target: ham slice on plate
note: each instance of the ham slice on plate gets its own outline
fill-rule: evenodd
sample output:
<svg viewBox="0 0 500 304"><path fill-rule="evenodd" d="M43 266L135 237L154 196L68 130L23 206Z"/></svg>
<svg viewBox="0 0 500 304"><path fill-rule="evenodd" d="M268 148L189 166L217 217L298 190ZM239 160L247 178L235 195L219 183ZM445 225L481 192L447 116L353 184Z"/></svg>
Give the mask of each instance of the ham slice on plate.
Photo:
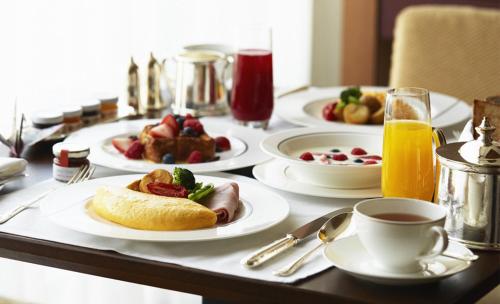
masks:
<svg viewBox="0 0 500 304"><path fill-rule="evenodd" d="M239 188L237 183L227 183L222 185L215 187L214 192L208 197L202 200L202 204L213 211L217 214L217 223L228 223L232 221L238 208L239 204Z"/></svg>

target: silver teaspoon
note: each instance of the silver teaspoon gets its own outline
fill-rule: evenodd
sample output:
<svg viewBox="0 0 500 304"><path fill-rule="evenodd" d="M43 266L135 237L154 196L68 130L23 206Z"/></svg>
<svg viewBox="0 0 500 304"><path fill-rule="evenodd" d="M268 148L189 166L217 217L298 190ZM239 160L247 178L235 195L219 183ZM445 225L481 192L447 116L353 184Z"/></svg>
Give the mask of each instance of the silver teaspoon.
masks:
<svg viewBox="0 0 500 304"><path fill-rule="evenodd" d="M273 272L274 275L281 276L289 276L296 272L301 266L308 257L318 249L332 241L345 231L349 225L351 221L352 215L352 211L347 213L343 213L333 217L326 222L318 231L317 236L321 243L312 249L307 252L302 256L284 267Z"/></svg>

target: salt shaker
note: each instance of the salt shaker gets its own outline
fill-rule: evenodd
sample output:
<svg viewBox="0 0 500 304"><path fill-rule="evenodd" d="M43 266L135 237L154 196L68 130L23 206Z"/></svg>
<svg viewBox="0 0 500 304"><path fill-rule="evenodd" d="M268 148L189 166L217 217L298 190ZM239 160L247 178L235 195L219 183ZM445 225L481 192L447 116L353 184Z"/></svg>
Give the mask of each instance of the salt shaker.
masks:
<svg viewBox="0 0 500 304"><path fill-rule="evenodd" d="M137 64L134 61L132 56L128 72L128 105L134 109L136 115L139 113L140 101L140 83Z"/></svg>
<svg viewBox="0 0 500 304"><path fill-rule="evenodd" d="M161 95L160 78L161 80L161 66L151 52L150 59L148 65L148 73L147 84L148 88L146 110L149 111L153 111L160 110L166 107L166 104Z"/></svg>

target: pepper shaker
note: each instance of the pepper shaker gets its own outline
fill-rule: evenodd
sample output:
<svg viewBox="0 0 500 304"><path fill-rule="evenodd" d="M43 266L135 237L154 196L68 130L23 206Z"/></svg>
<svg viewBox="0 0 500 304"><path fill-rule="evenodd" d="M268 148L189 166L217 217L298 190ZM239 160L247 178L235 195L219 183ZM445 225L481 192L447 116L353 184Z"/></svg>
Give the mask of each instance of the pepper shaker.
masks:
<svg viewBox="0 0 500 304"><path fill-rule="evenodd" d="M150 59L148 65L148 73L147 84L148 88L146 110L149 111L155 111L160 110L166 107L165 101L163 99L161 95L160 81L161 77L161 66L151 52Z"/></svg>
<svg viewBox="0 0 500 304"><path fill-rule="evenodd" d="M134 61L132 56L129 67L128 74L128 105L134 109L134 114L138 114L140 111L140 82L137 64Z"/></svg>

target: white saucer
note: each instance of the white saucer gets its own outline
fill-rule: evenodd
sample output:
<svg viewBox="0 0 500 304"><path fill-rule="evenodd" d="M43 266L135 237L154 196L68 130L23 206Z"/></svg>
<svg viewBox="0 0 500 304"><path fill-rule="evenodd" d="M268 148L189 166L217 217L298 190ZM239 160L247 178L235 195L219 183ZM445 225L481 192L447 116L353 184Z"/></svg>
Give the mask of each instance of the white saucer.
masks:
<svg viewBox="0 0 500 304"><path fill-rule="evenodd" d="M410 285L434 282L460 272L470 267L471 263L455 259L439 256L427 263L427 270L415 273L403 274L396 274L383 271L373 265L373 261L361 243L357 235L353 235L330 243L323 251L323 256L335 266L339 269L344 271L358 278L382 284L397 285ZM473 253L463 245L455 242L450 242L448 247L447 252L452 252L457 255L472 255Z"/></svg>
<svg viewBox="0 0 500 304"><path fill-rule="evenodd" d="M381 197L381 192L380 188L359 189L341 189L331 188L300 182L297 178L297 173L291 169L288 163L278 160L271 160L255 166L252 171L255 178L261 182L271 187L285 191L300 194L320 197L337 198L366 198Z"/></svg>

